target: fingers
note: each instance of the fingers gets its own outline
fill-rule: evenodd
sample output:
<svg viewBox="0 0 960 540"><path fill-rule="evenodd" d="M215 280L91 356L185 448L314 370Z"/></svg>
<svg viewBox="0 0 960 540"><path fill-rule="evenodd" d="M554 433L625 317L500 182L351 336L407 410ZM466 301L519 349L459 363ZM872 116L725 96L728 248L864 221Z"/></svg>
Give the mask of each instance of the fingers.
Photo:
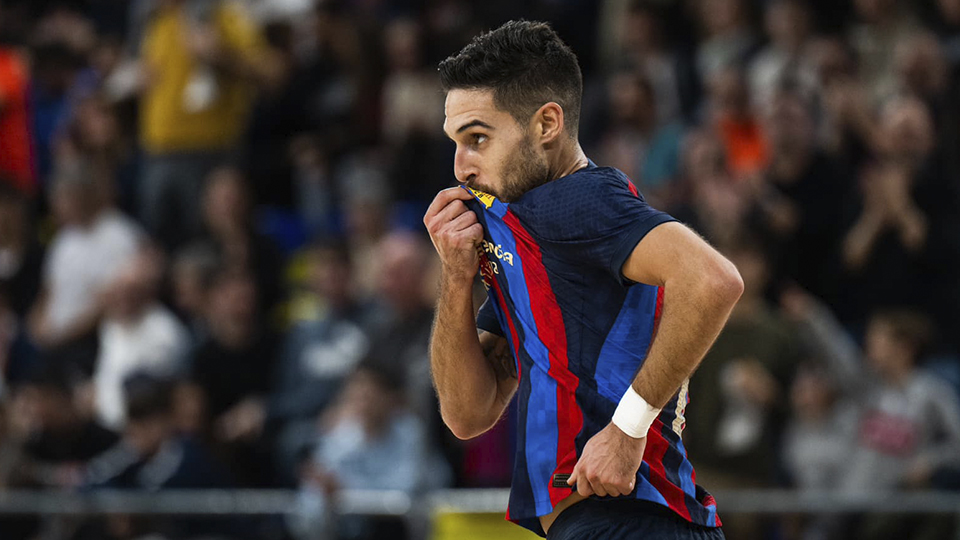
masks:
<svg viewBox="0 0 960 540"><path fill-rule="evenodd" d="M568 485L572 486L577 483L580 465L580 461L578 460L568 480L567 481Z"/></svg>
<svg viewBox="0 0 960 540"><path fill-rule="evenodd" d="M577 493L583 497L588 497L594 494L593 488L589 482L584 478L578 478L576 483Z"/></svg>
<svg viewBox="0 0 960 540"><path fill-rule="evenodd" d="M579 495L586 497L592 495L616 497L632 493L635 485L635 477L621 477L601 472L586 472L580 468L582 463L579 460L567 481L568 485L575 486Z"/></svg>
<svg viewBox="0 0 960 540"><path fill-rule="evenodd" d="M450 203L438 214L435 220L442 227L444 223L449 223L452 231L460 231L477 222L476 214L468 209L461 201L457 200Z"/></svg>
<svg viewBox="0 0 960 540"><path fill-rule="evenodd" d="M478 222L477 222L463 230L463 233L469 238L473 241L474 245L478 245L483 237L484 231L483 226Z"/></svg>
<svg viewBox="0 0 960 540"><path fill-rule="evenodd" d="M472 199L473 195L468 191L460 187L452 187L439 192L430 205L424 217L424 223L429 225L427 221L438 214L444 209L454 200L464 201Z"/></svg>
<svg viewBox="0 0 960 540"><path fill-rule="evenodd" d="M599 496L608 496L607 485L606 487L604 483L600 476L601 475L594 475L593 477L587 476L587 480L589 483L593 492Z"/></svg>

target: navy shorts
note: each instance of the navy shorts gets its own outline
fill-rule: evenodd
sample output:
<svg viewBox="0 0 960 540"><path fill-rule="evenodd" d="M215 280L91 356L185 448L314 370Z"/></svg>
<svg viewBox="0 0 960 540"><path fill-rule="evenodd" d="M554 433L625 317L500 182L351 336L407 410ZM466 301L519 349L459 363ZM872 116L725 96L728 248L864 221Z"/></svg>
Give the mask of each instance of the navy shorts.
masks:
<svg viewBox="0 0 960 540"><path fill-rule="evenodd" d="M546 540L723 540L724 536L721 528L709 528L690 523L663 506L651 502L639 500L620 499L610 500L588 499L572 506L560 513L550 528Z"/></svg>

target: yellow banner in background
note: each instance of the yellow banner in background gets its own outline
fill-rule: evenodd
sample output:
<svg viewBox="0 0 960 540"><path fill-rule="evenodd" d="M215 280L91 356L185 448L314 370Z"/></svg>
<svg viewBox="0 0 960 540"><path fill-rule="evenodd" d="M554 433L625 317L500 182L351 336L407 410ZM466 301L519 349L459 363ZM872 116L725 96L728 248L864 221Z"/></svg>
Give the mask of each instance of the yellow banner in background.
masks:
<svg viewBox="0 0 960 540"><path fill-rule="evenodd" d="M535 534L515 524L505 521L503 513L478 514L474 513L450 513L442 512L435 515L433 523L433 534L431 540L532 540L541 538Z"/></svg>

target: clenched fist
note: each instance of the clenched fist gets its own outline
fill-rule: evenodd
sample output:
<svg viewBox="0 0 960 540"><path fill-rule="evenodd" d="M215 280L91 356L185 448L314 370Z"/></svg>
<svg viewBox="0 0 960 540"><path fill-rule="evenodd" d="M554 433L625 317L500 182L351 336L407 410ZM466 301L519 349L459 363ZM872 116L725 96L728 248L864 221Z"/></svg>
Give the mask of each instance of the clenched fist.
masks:
<svg viewBox="0 0 960 540"><path fill-rule="evenodd" d="M633 491L646 444L646 438L635 439L627 435L612 422L588 441L568 481L569 486L575 485L578 493L584 497L595 494L601 496L614 496L627 495Z"/></svg>
<svg viewBox="0 0 960 540"><path fill-rule="evenodd" d="M483 237L483 228L474 212L468 209L464 201L474 198L469 191L455 186L439 192L425 214L424 223L441 260L444 274L446 278L462 282L471 282L478 271L479 262L477 248Z"/></svg>

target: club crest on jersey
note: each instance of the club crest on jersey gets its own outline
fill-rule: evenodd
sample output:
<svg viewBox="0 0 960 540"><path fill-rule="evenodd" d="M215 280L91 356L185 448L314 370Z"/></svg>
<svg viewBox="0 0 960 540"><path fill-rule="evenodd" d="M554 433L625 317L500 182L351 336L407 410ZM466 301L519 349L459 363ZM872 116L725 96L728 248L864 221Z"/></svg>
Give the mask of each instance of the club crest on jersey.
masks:
<svg viewBox="0 0 960 540"><path fill-rule="evenodd" d="M468 187L467 189L488 209L492 207L495 198L493 195Z"/></svg>
<svg viewBox="0 0 960 540"><path fill-rule="evenodd" d="M480 256L480 269L481 279L485 289L489 290L494 285L495 275L499 273L499 271L489 259L481 249Z"/></svg>

